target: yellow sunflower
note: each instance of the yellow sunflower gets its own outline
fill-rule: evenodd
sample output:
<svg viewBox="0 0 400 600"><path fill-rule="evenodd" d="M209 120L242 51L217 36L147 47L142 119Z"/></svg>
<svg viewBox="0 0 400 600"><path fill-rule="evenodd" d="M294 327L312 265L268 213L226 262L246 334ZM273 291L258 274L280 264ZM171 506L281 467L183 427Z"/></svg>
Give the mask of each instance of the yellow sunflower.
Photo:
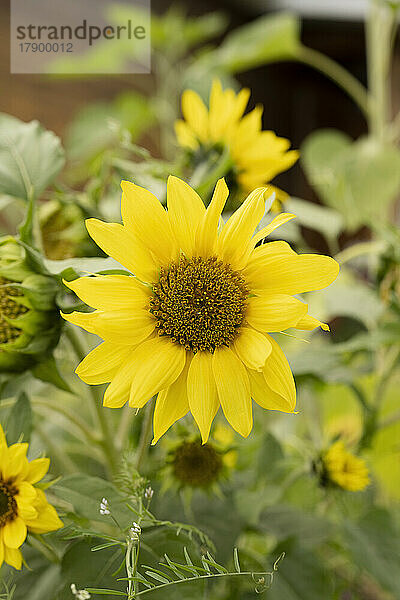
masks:
<svg viewBox="0 0 400 600"><path fill-rule="evenodd" d="M82 277L66 284L87 304L94 308L95 312L63 314L65 319L103 338L104 342L85 357L75 371L88 384L111 382L104 395L104 406L116 408L128 403L132 408L141 408L153 396L158 394L154 415L154 441L158 440L173 423L191 411L205 443L208 438L211 425L220 404L229 424L245 438L252 429L252 397L261 407L290 413L294 411L296 394L294 380L288 363L278 344L269 334L290 328L311 329L325 325L307 313L307 305L293 295L327 286L337 277L339 266L331 257L316 255L297 255L286 242L276 241L254 247L281 224L293 218L292 214L280 214L268 226L253 234L265 211L267 191L263 188L253 191L223 227L219 229L220 217L229 192L223 179L219 180L207 210L196 192L182 180L170 176L167 185L167 211L152 193L128 181L122 181L122 209L123 225L90 219L86 223L89 233L99 246L135 275L105 275Z"/></svg>
<svg viewBox="0 0 400 600"><path fill-rule="evenodd" d="M53 507L48 503L43 491L33 485L42 479L48 470L50 462L48 458L41 458L28 462L26 455L28 447L28 443L17 443L8 447L3 430L0 424L0 567L4 562L17 569L21 569L22 557L19 547L24 543L28 532L40 534L56 530L64 526Z"/></svg>
<svg viewBox="0 0 400 600"><path fill-rule="evenodd" d="M291 167L299 157L298 151L293 150L289 151L290 141L279 137L272 131L262 131L263 107L260 105L243 117L250 95L250 89L243 89L237 94L231 89L223 90L219 80L214 80L211 91L208 110L197 93L192 90L186 90L182 96L182 111L184 120L178 120L174 126L179 144L191 152L195 161L203 160L213 153L222 153L224 148L228 148L232 164L231 171L226 177L231 187L238 186L245 193L271 181L275 176ZM279 199L283 199L281 190L277 190Z"/></svg>
<svg viewBox="0 0 400 600"><path fill-rule="evenodd" d="M323 474L325 481L329 482L349 491L361 491L365 489L370 482L367 465L363 459L352 454L345 447L343 441L339 440L331 445L329 449L324 454L322 459L324 470Z"/></svg>

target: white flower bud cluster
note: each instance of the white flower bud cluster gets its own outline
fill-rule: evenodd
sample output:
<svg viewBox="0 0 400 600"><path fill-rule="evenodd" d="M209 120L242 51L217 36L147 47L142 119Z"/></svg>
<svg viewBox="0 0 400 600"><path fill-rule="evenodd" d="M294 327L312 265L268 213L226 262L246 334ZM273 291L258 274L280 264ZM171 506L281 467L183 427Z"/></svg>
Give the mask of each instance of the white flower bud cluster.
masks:
<svg viewBox="0 0 400 600"><path fill-rule="evenodd" d="M154 492L154 490L149 486L148 486L145 491L144 496L147 501L148 499L148 501L152 499Z"/></svg>
<svg viewBox="0 0 400 600"><path fill-rule="evenodd" d="M133 522L132 526L129 530L129 534L131 541L137 541L141 533L141 529L140 525L135 522Z"/></svg>
<svg viewBox="0 0 400 600"><path fill-rule="evenodd" d="M77 590L76 586L75 584L71 584L71 591L74 596L75 596L76 600L90 600L91 596L86 590Z"/></svg>
<svg viewBox="0 0 400 600"><path fill-rule="evenodd" d="M100 507L99 511L101 515L110 515L109 504L106 498L103 497L100 503Z"/></svg>

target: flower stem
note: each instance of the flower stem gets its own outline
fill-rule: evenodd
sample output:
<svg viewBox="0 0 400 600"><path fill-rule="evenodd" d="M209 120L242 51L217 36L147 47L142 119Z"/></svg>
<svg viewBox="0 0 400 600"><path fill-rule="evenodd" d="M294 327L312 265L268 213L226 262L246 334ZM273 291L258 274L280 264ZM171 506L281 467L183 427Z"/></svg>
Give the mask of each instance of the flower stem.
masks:
<svg viewBox="0 0 400 600"><path fill-rule="evenodd" d="M369 119L369 110L370 112L368 93L366 89L357 78L356 78L348 71L338 63L327 56L311 48L303 46L299 50L296 56L297 60L312 67L325 75L332 80L350 96L359 107L367 120Z"/></svg>
<svg viewBox="0 0 400 600"><path fill-rule="evenodd" d="M147 453L150 444L150 440L152 433L151 425L152 423L152 418L153 401L151 400L147 402L147 403L143 420L141 434L137 450L136 459L136 468L139 472L143 461Z"/></svg>
<svg viewBox="0 0 400 600"><path fill-rule="evenodd" d="M116 473L118 463L116 450L110 426L104 409L102 405L102 400L101 387L97 386L89 386L90 395L100 428L102 436L98 443L103 449L107 467L111 477ZM78 359L82 360L87 353L76 332L72 327L67 326L65 332Z"/></svg>

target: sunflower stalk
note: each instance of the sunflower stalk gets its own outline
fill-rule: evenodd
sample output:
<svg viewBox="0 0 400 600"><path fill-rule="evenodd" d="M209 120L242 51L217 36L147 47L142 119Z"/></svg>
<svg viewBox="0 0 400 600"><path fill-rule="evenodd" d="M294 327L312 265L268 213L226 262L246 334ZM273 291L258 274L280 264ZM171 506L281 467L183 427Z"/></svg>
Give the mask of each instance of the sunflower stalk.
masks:
<svg viewBox="0 0 400 600"><path fill-rule="evenodd" d="M111 477L116 473L118 465L117 453L109 424L102 405L102 394L99 390L98 386L89 386L92 403L95 413L96 413L102 436L98 443L102 447L106 464ZM81 361L87 353L74 329L71 327L66 327L66 334L77 357Z"/></svg>

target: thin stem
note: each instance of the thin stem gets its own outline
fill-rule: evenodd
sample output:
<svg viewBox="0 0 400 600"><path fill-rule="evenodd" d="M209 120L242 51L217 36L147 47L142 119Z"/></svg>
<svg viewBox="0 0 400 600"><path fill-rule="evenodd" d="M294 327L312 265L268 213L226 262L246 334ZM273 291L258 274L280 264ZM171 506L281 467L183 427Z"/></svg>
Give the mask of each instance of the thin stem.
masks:
<svg viewBox="0 0 400 600"><path fill-rule="evenodd" d="M61 467L60 470L65 473L73 473L77 472L77 467L67 454L61 451L59 445L53 441L53 440L45 431L36 420L35 426L35 430L44 443L48 449L51 455L59 465Z"/></svg>
<svg viewBox="0 0 400 600"><path fill-rule="evenodd" d="M296 58L301 62L310 66L319 71L331 79L349 95L359 107L367 120L369 119L369 105L368 92L358 79L338 63L325 55L311 48L304 46L300 48Z"/></svg>
<svg viewBox="0 0 400 600"><path fill-rule="evenodd" d="M118 463L117 454L108 420L104 409L102 405L102 396L101 387L97 386L89 386L89 392L92 400L92 404L103 436L99 442L103 449L109 472L111 476L116 472ZM87 352L76 332L72 327L67 326L65 330L67 336L76 355L79 360L83 359Z"/></svg>
<svg viewBox="0 0 400 600"><path fill-rule="evenodd" d="M149 448L151 435L152 435L151 427L152 421L152 416L153 402L151 399L147 404L145 410L142 426L141 434L137 450L136 459L136 468L140 473L140 468Z"/></svg>
<svg viewBox="0 0 400 600"><path fill-rule="evenodd" d="M61 562L59 557L53 548L46 542L42 538L39 534L30 534L28 539L31 546L37 550L38 550L51 562L58 564Z"/></svg>
<svg viewBox="0 0 400 600"><path fill-rule="evenodd" d="M41 406L47 409L63 416L75 426L91 441L99 441L98 437L94 431L86 425L86 423L76 415L68 410L66 407L60 404L53 404L43 399L33 399L32 403L35 406Z"/></svg>
<svg viewBox="0 0 400 600"><path fill-rule="evenodd" d="M395 12L381 2L373 0L370 3L370 10L366 25L366 39L368 82L370 93L370 103L369 122L370 132L380 143L384 141L386 133L386 126L390 118L390 83L389 76L393 46L393 22L396 18Z"/></svg>
<svg viewBox="0 0 400 600"><path fill-rule="evenodd" d="M117 446L119 450L122 450L125 446L129 436L132 426L133 422L136 417L136 411L129 406L125 406L122 410L121 418L117 432L116 439Z"/></svg>

